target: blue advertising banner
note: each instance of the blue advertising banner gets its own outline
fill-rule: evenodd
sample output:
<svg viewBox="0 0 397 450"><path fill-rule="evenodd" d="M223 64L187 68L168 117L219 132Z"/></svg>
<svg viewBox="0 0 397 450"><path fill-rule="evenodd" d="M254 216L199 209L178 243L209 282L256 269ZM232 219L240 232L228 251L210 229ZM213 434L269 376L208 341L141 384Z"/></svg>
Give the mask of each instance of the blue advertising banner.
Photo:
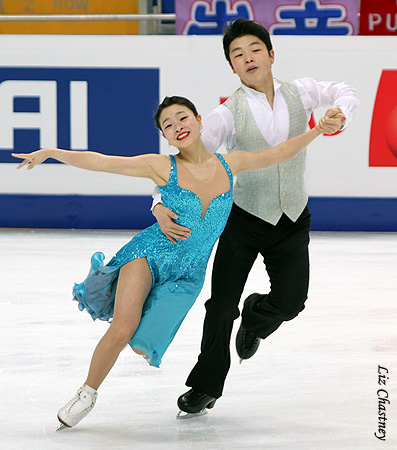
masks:
<svg viewBox="0 0 397 450"><path fill-rule="evenodd" d="M159 134L152 119L159 103L159 69L123 68L20 68L2 67L0 73L0 163L16 163L11 152L26 152L45 147L56 147L77 150L93 150L108 154L128 156L143 153L159 153Z"/></svg>
<svg viewBox="0 0 397 450"><path fill-rule="evenodd" d="M232 20L241 17L253 20L263 25L272 34L297 35L345 35L358 34L358 0L289 0L288 2L280 0L176 0L175 4L176 14L176 34L221 34L225 25Z"/></svg>

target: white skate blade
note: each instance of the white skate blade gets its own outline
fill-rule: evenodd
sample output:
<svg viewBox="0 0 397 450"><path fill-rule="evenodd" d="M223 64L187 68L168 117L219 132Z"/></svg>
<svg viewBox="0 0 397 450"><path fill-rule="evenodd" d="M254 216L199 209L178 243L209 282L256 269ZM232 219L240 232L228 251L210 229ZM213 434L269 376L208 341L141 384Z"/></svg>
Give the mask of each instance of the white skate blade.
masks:
<svg viewBox="0 0 397 450"><path fill-rule="evenodd" d="M60 431L66 428L67 428L64 424L60 423L58 429L57 427L56 432Z"/></svg>
<svg viewBox="0 0 397 450"><path fill-rule="evenodd" d="M180 410L177 415L176 418L176 419L181 420L190 419L208 414L208 410L207 408L203 408L205 409L198 413L188 413Z"/></svg>

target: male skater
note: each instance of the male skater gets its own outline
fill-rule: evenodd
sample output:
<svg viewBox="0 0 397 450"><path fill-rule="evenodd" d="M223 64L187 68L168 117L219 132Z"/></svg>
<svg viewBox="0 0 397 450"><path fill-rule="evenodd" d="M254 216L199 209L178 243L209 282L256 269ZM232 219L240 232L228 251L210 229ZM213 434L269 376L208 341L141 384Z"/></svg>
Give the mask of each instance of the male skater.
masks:
<svg viewBox="0 0 397 450"><path fill-rule="evenodd" d="M222 393L224 384L230 365L230 339L234 320L239 317L238 305L249 273L258 254L262 254L271 285L270 293L265 294L253 293L245 300L240 327L236 339L236 348L241 360L251 358L259 346L260 339L265 339L285 321L293 319L303 310L308 291L309 275L309 260L308 251L310 224L310 213L307 206L308 197L304 187L305 151L288 162L254 172L238 174L234 190L234 204L228 222L219 242L213 266L211 298L207 301L200 355L186 382L191 389L179 397L178 405L181 410L190 413L198 413L213 406ZM345 117L343 128L350 122L359 104L355 90L342 82L318 82L308 77L289 82L273 79L272 68L274 53L268 32L260 25L247 19L237 19L228 26L223 36L223 46L226 59L241 81L241 87L224 103L211 112L204 122L202 138L207 150L216 151L223 143L228 151L240 150L255 151L274 146L305 131L309 116L316 107L329 105L341 109ZM155 196L154 213L162 230L170 240L189 238L189 230L175 223L176 215L158 202L160 197Z"/></svg>

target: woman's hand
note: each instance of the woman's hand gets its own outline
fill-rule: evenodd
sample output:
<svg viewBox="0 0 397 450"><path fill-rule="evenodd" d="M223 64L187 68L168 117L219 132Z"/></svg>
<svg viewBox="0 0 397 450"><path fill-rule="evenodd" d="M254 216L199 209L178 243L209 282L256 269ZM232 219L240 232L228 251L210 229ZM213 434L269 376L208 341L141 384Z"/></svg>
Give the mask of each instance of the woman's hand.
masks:
<svg viewBox="0 0 397 450"><path fill-rule="evenodd" d="M16 158L23 159L23 160L19 165L17 168L18 170L28 164L27 169L29 170L33 168L37 165L41 163L51 156L49 154L51 149L45 148L47 149L41 149L37 151L26 154L24 153L12 153L12 156Z"/></svg>
<svg viewBox="0 0 397 450"><path fill-rule="evenodd" d="M176 239L186 240L190 235L190 229L182 226L173 221L179 217L169 209L159 202L153 209L153 213L157 220L161 230L166 237L172 242L176 244L177 243Z"/></svg>
<svg viewBox="0 0 397 450"><path fill-rule="evenodd" d="M316 126L321 133L326 134L332 134L339 130L343 124L345 120L345 116L340 108L331 108L326 111L325 115L321 118L319 122Z"/></svg>

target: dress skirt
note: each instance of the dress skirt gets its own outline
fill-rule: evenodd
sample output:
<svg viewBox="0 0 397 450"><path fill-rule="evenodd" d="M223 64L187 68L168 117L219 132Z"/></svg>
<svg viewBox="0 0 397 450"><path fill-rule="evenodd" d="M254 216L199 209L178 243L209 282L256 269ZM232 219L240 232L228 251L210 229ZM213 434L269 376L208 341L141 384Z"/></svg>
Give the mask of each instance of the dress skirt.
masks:
<svg viewBox="0 0 397 450"><path fill-rule="evenodd" d="M186 280L166 281L161 284L154 283L150 292L144 304L140 323L129 344L133 348L143 351L148 362L151 366L159 367L163 355L172 341L181 324L200 292L204 283L205 271L201 275L192 280ZM86 309L94 320L98 319L111 322L113 315L118 276L120 269L127 261L113 258L108 265L104 265L104 254L97 251L91 258L91 267L87 278L81 283L74 285L73 294L73 299L77 301L80 311ZM137 259L135 255L128 260Z"/></svg>

